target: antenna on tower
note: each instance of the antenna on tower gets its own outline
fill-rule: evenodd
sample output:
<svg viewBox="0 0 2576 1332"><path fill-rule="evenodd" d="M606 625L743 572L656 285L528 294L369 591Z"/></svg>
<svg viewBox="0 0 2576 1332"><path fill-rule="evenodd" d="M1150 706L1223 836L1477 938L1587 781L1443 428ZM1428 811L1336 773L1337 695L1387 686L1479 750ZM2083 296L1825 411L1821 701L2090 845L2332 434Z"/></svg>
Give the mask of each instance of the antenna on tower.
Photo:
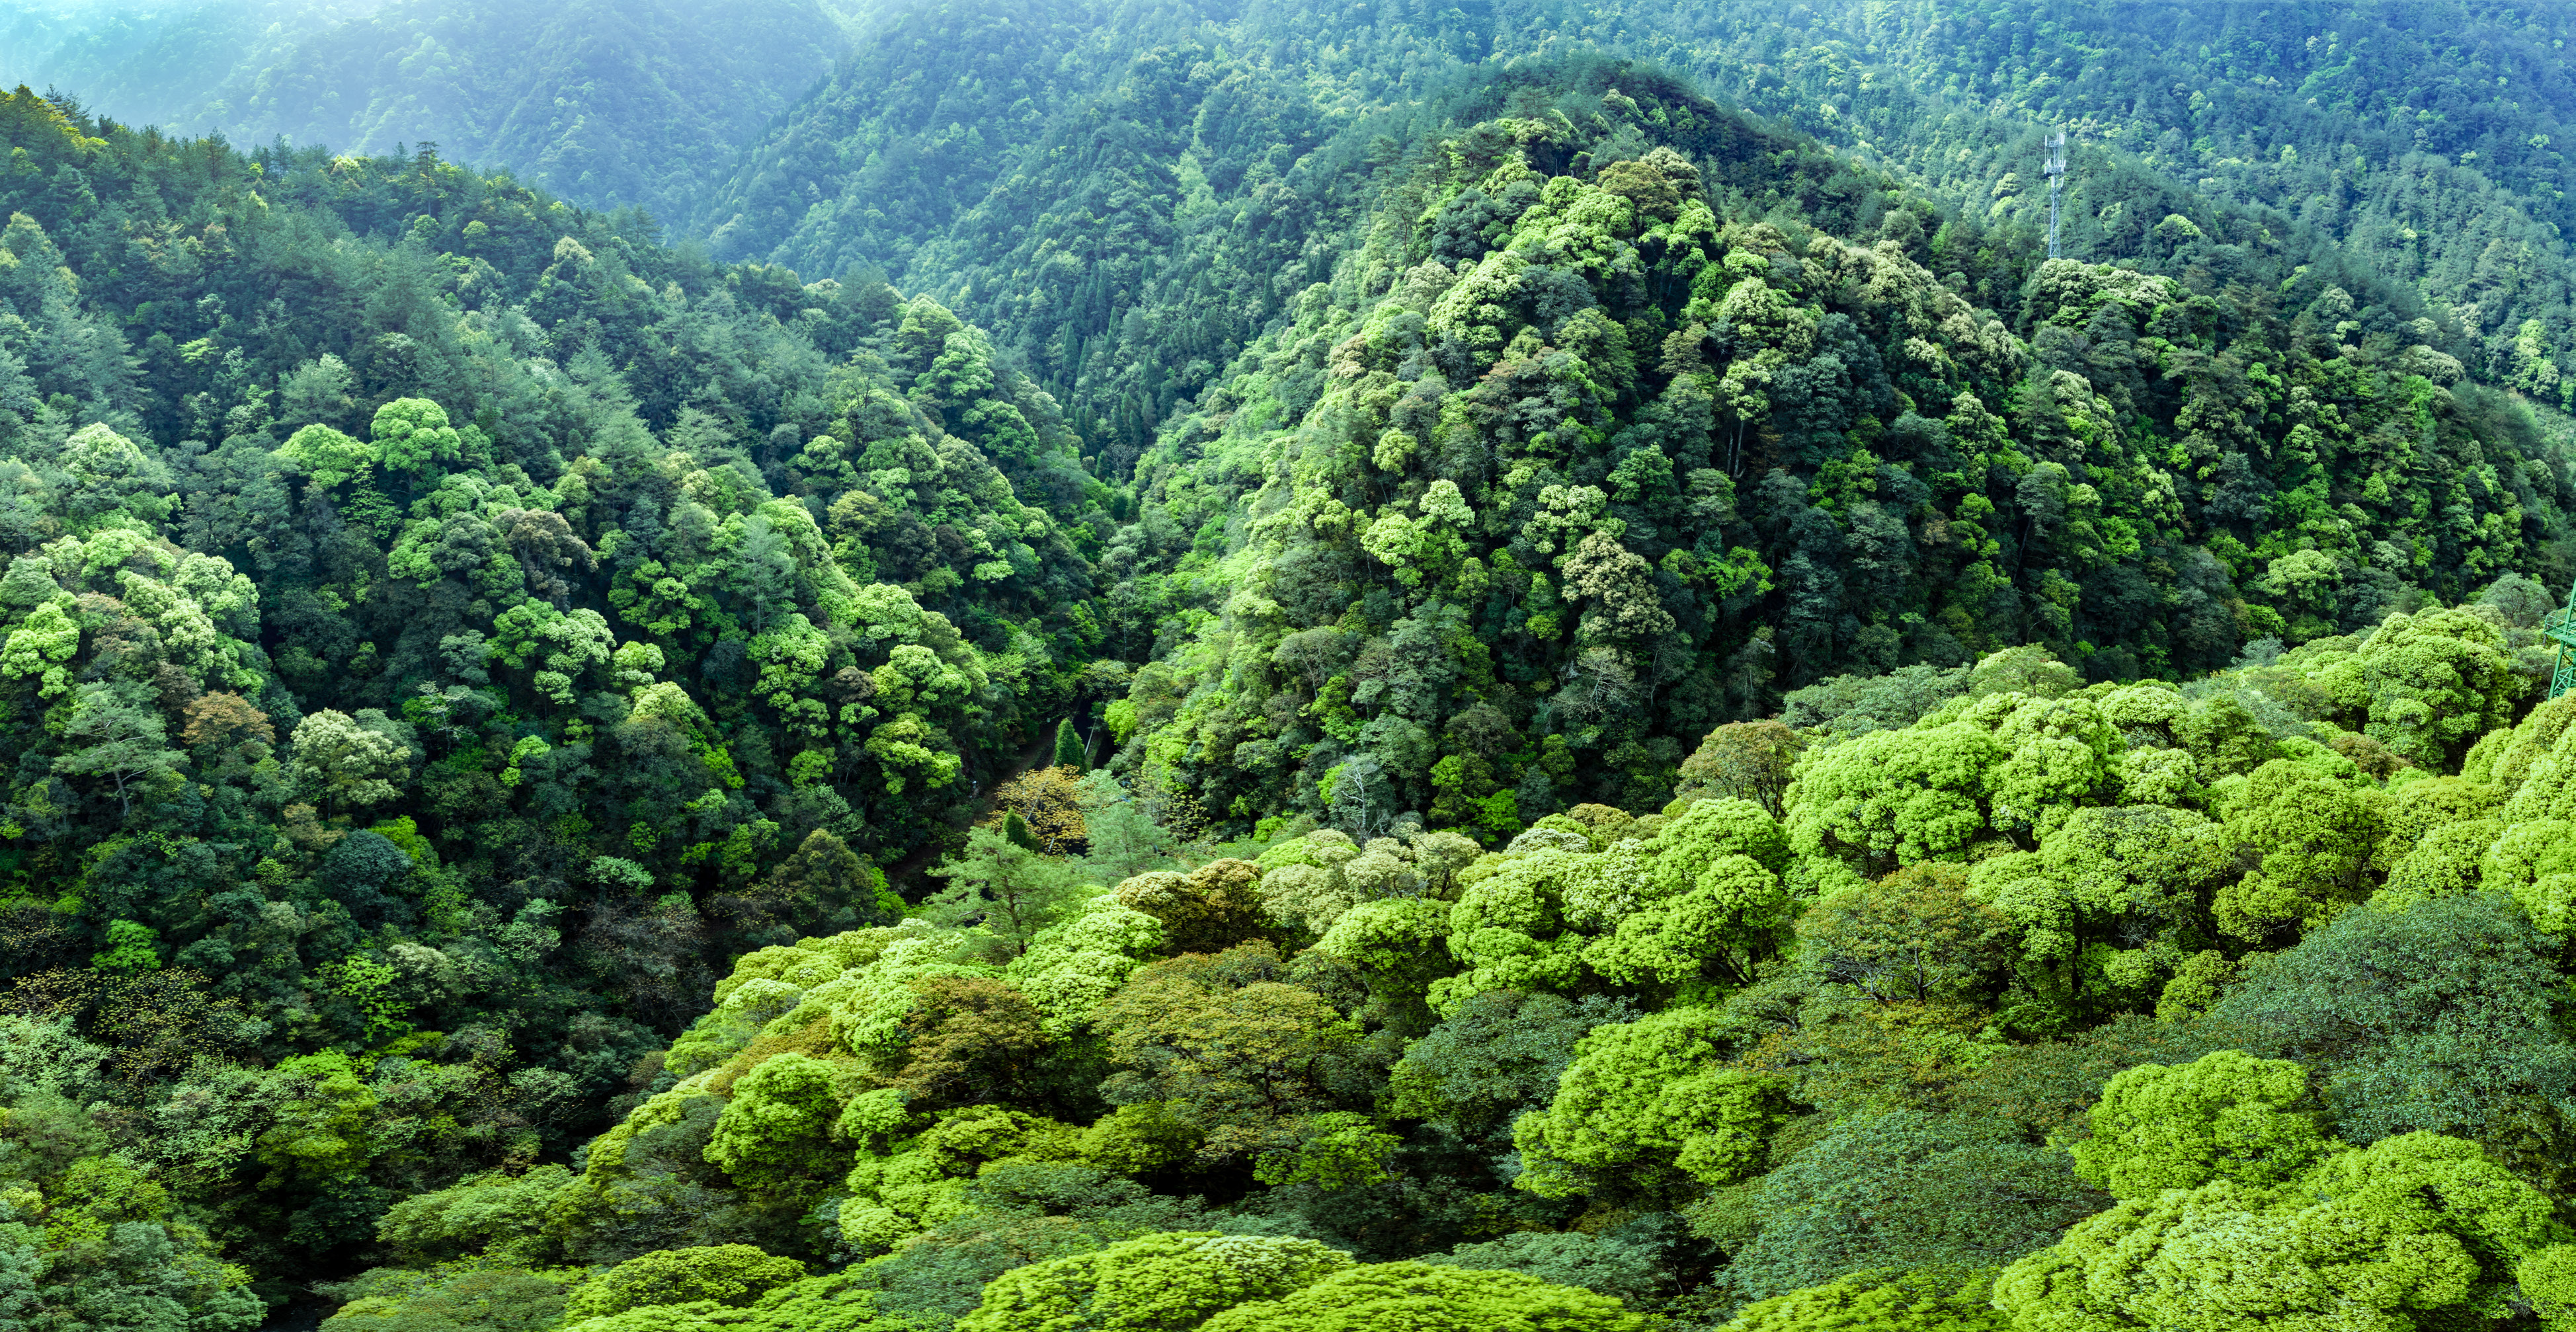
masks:
<svg viewBox="0 0 2576 1332"><path fill-rule="evenodd" d="M2044 168L2049 178L2050 190L2050 214L2048 238L2048 257L2053 260L2061 257L2059 218L2063 181L2067 166L2065 151L2066 135L2060 130L2047 140L2048 155Z"/></svg>

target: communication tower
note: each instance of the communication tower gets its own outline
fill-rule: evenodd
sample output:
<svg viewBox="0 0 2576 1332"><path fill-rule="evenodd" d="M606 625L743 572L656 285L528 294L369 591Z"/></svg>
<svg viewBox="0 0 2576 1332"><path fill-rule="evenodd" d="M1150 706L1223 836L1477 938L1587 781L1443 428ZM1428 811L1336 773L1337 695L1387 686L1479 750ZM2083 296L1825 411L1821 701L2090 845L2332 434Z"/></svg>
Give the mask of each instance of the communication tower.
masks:
<svg viewBox="0 0 2576 1332"><path fill-rule="evenodd" d="M2568 607L2547 616L2543 622L2543 634L2558 645L2547 697L2554 699L2576 688L2576 587L2572 587Z"/></svg>
<svg viewBox="0 0 2576 1332"><path fill-rule="evenodd" d="M2049 179L2050 195L2050 214L2048 238L2048 257L2053 260L2061 257L2059 220L2063 180L2067 168L2065 132L2059 131L2047 140L2048 155L2044 168Z"/></svg>

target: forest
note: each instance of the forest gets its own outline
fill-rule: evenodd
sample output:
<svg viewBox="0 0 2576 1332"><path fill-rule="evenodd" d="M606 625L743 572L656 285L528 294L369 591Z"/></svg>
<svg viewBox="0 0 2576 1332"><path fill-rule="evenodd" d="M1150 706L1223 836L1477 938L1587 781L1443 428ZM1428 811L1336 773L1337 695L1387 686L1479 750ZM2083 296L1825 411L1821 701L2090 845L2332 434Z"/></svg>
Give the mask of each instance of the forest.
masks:
<svg viewBox="0 0 2576 1332"><path fill-rule="evenodd" d="M344 152L402 155L424 143L487 169L505 170L575 204L596 209L640 208L674 219L724 176L736 152L822 75L845 48L848 0L560 0L529 5L470 0L19 0L0 19L0 78L70 90L129 124L250 144L286 141Z"/></svg>
<svg viewBox="0 0 2576 1332"><path fill-rule="evenodd" d="M2576 699L2552 695L2576 580L2576 342L2562 226L2560 19L2483 3L2211 5L2205 32L2124 4L1111 5L796 7L811 89L731 47L648 89L590 77L517 138L403 138L428 105L703 44L657 19L549 66L588 9L397 0L247 37L249 7L22 19L10 41L316 107L326 73L372 110L279 129L257 105L156 113L115 83L0 95L0 1332L1825 1332L2576 1330ZM2075 137L2053 258L2042 134ZM469 34L493 58L369 66Z"/></svg>

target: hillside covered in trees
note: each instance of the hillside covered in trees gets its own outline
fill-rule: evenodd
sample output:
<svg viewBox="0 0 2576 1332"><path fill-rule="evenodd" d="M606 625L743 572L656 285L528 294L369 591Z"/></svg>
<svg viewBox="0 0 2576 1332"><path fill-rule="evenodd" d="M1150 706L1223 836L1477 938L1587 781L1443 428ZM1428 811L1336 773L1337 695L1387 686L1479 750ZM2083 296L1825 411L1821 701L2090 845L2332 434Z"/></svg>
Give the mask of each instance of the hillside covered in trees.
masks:
<svg viewBox="0 0 2576 1332"><path fill-rule="evenodd" d="M1489 1332L2576 1327L2573 702L2546 699L2576 502L2563 383L2550 75L2511 91L2553 30L2464 5L2447 32L2387 9L2237 11L2204 47L2130 7L1909 6L1328 11L1060 4L1011 15L934 5L867 17L852 55L732 165L702 156L653 210L587 208L439 149L186 138L59 93L0 96L0 1327L369 1332ZM2029 156L2035 116L2085 120L2065 259L2046 258L2044 187L1979 174ZM2143 89L2227 86L2172 142Z"/></svg>
<svg viewBox="0 0 2576 1332"><path fill-rule="evenodd" d="M839 13L815 0L560 0L515 4L478 0L205 0L128 5L118 0L35 0L0 25L0 80L72 92L122 123L181 135L218 134L237 144L290 143L358 154L397 154L426 143L487 170L504 170L594 210L640 208L673 219L722 179L735 153L827 70L844 45Z"/></svg>
<svg viewBox="0 0 2576 1332"><path fill-rule="evenodd" d="M2353 262L2418 291L2437 319L2458 321L2464 359L2484 375L2563 405L2576 358L2564 231L2571 225L2564 119L2576 101L2561 53L2572 30L2562 10L2447 2L2409 5L1760 4L1664 14L1652 6L1622 6L1570 32L1686 68L1713 90L1902 172L1976 218L2044 216L2040 129L2065 128L2074 140L2066 209L2069 253L2107 260L2144 253L2164 215L2140 195L2174 199L2171 211L2207 227L2213 205L2243 209L2278 231L2327 237Z"/></svg>

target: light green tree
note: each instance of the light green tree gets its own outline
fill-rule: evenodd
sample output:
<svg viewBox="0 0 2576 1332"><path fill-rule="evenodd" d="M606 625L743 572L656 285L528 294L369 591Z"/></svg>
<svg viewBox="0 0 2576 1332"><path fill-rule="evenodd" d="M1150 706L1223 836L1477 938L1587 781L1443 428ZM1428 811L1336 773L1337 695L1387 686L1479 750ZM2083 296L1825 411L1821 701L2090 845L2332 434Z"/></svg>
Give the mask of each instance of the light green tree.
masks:
<svg viewBox="0 0 2576 1332"><path fill-rule="evenodd" d="M286 1059L275 1070L286 1096L272 1125L254 1139L254 1158L269 1168L271 1185L292 1183L323 1188L355 1179L380 1149L376 1134L379 1098L344 1052L332 1050Z"/></svg>
<svg viewBox="0 0 2576 1332"><path fill-rule="evenodd" d="M997 1105L970 1106L939 1113L931 1127L906 1140L902 1135L919 1121L905 1112L900 1090L863 1093L849 1101L836 1127L841 1138L872 1145L857 1154L844 1184L853 1196L842 1203L839 1220L842 1239L854 1249L879 1252L970 1210L969 1185L985 1167L1001 1161L1060 1162L1076 1157L1081 1131L1069 1125ZM875 1150L877 1143L891 1144L891 1151Z"/></svg>
<svg viewBox="0 0 2576 1332"><path fill-rule="evenodd" d="M158 949L158 931L139 922L120 919L111 923L106 935L107 949L93 955L92 965L101 971L117 974L130 974L140 971L158 969L162 964Z"/></svg>
<svg viewBox="0 0 2576 1332"><path fill-rule="evenodd" d="M1185 1162L1199 1149L1201 1139L1196 1129L1157 1100L1121 1106L1084 1130L1076 1147L1081 1161L1116 1174L1140 1174Z"/></svg>
<svg viewBox="0 0 2576 1332"><path fill-rule="evenodd" d="M2124 1200L2220 1180L2252 1186L2276 1184L2311 1166L2333 1146L2307 1109L2306 1071L2293 1061L2256 1059L2236 1051L2222 1049L2185 1065L2141 1065L2112 1076L2088 1117L2092 1135L2074 1147L2076 1174Z"/></svg>
<svg viewBox="0 0 2576 1332"><path fill-rule="evenodd" d="M854 1270L811 1278L774 1288L756 1302L748 1316L734 1326L741 1332L881 1332L890 1326L900 1326L900 1319L881 1316L876 1306L877 1292L863 1287L861 1274ZM658 1327L647 1332L666 1332Z"/></svg>
<svg viewBox="0 0 2576 1332"><path fill-rule="evenodd" d="M65 484L58 493L62 515L81 528L124 525L134 519L151 526L165 522L175 510L180 496L171 471L161 458L103 423L93 423L73 433L61 446L60 462Z"/></svg>
<svg viewBox="0 0 2576 1332"><path fill-rule="evenodd" d="M565 1310L569 1319L605 1317L637 1309L705 1301L732 1307L749 1306L769 1291L805 1277L805 1265L793 1259L772 1256L749 1244L729 1244L653 1251L625 1261L583 1284L569 1296Z"/></svg>
<svg viewBox="0 0 2576 1332"><path fill-rule="evenodd" d="M2126 742L2088 697L2038 698L2012 692L1955 699L1907 729L1874 732L1813 752L1803 759L1787 797L1789 839L1799 855L1839 855L1873 876L1917 861L1955 856L1980 839L2007 837L2026 849L2036 845L2085 805L2102 803L2117 789L2118 763Z"/></svg>
<svg viewBox="0 0 2576 1332"><path fill-rule="evenodd" d="M41 682L41 696L51 698L70 689L68 666L79 651L81 636L80 624L57 601L39 603L9 634L4 645L0 643L0 673L13 678L38 677Z"/></svg>
<svg viewBox="0 0 2576 1332"><path fill-rule="evenodd" d="M1934 1271L1918 1275L1866 1272L1754 1303L1739 1311L1719 1332L2009 1332L2013 1323L1990 1303L1988 1280L1971 1279L1954 1287Z"/></svg>
<svg viewBox="0 0 2576 1332"><path fill-rule="evenodd" d="M2479 862L2479 887L2510 894L2541 929L2564 933L2576 919L2576 822L2556 819L2538 819L2504 828L2484 850Z"/></svg>
<svg viewBox="0 0 2576 1332"><path fill-rule="evenodd" d="M788 1202L825 1186L847 1169L849 1150L834 1140L834 1126L844 1108L834 1089L834 1065L807 1055L787 1052L772 1056L736 1082L703 1155L748 1191Z"/></svg>
<svg viewBox="0 0 2576 1332"><path fill-rule="evenodd" d="M412 751L382 728L382 714L352 716L332 709L321 709L305 717L294 730L288 776L328 810L343 810L378 805L397 798Z"/></svg>
<svg viewBox="0 0 2576 1332"><path fill-rule="evenodd" d="M1730 1184L1758 1167L1767 1137L1788 1114L1787 1082L1774 1075L1725 1066L1724 1015L1710 1008L1674 1008L1631 1022L1597 1027L1579 1043L1547 1108L1524 1115L1514 1126L1513 1139L1525 1162L1514 1186L1548 1197L1605 1191L1665 1197L1696 1184Z"/></svg>
<svg viewBox="0 0 2576 1332"><path fill-rule="evenodd" d="M1711 860L1681 892L1649 903L1618 921L1613 933L1586 946L1583 961L1603 975L1622 982L1677 984L1707 971L1732 984L1743 984L1787 941L1794 900L1779 875L1748 855L1724 855Z"/></svg>
<svg viewBox="0 0 2576 1332"><path fill-rule="evenodd" d="M377 449L326 424L314 423L297 430L277 451L280 459L311 478L314 485L327 489L350 480L377 460Z"/></svg>
<svg viewBox="0 0 2576 1332"><path fill-rule="evenodd" d="M2253 1332L2280 1328L2361 1329L2474 1326L2511 1305L2517 1264L2540 1253L2552 1235L2549 1198L2492 1162L2472 1143L2429 1133L2413 1133L2330 1155L2287 1183L2266 1186L2219 1179L2188 1189L2166 1189L2132 1197L2072 1227L2059 1243L2012 1263L1996 1281L1994 1303L2021 1329L2168 1329L2172 1332Z"/></svg>
<svg viewBox="0 0 2576 1332"><path fill-rule="evenodd" d="M2037 853L1998 856L1976 864L1969 873L1980 899L2010 920L2020 933L2023 975L2052 998L2083 1014L2133 1009L2154 1000L2155 982L2177 956L2212 944L2211 901L2240 874L2235 842L2221 826L2193 811L2150 804L2082 809L2046 838Z"/></svg>
<svg viewBox="0 0 2576 1332"><path fill-rule="evenodd" d="M2495 819L2475 819L2434 828L2416 839L2411 849L2395 862L2383 887L2373 895L2372 903L2396 909L2417 901L2457 895L2476 890L2482 883L2482 863L2489 850L2506 831L2506 825Z"/></svg>
<svg viewBox="0 0 2576 1332"><path fill-rule="evenodd" d="M2392 614L2347 651L2324 646L2291 654L2285 661L2330 695L2345 717L2360 721L2363 732L2418 765L2438 771L2450 770L2475 739L2509 722L2523 687L2497 623L2467 609L2429 608L2411 615Z"/></svg>
<svg viewBox="0 0 2576 1332"><path fill-rule="evenodd" d="M1566 889L1590 857L1568 849L1547 846L1471 866L1459 876L1464 887L1449 913L1449 952L1467 970L1432 982L1428 1000L1445 1017L1472 995L1495 990L1570 990L1580 982L1586 935L1568 928Z"/></svg>
<svg viewBox="0 0 2576 1332"><path fill-rule="evenodd" d="M2227 831L2236 843L2259 859L2259 868L2216 892L2211 906L2215 922L2227 934L2252 942L2290 928L2315 927L2358 898L2382 829L2377 793L2359 790L2298 762L2286 759L2269 761L2252 774L2243 796L2227 820Z"/></svg>
<svg viewBox="0 0 2576 1332"><path fill-rule="evenodd" d="M426 1266L486 1250L507 1261L539 1266L555 1252L547 1233L550 1207L576 1177L561 1164L538 1165L515 1177L499 1171L470 1177L447 1188L413 1195L395 1202L378 1223L377 1236L407 1266Z"/></svg>
<svg viewBox="0 0 2576 1332"><path fill-rule="evenodd" d="M1053 1035L1065 1036L1087 1025L1093 1010L1144 965L1164 952L1161 922L1121 905L1112 894L1099 894L1077 905L1067 919L1034 935L1027 950L1008 964L1007 976L1039 1009L1042 1024Z"/></svg>
<svg viewBox="0 0 2576 1332"><path fill-rule="evenodd" d="M1015 1268L990 1281L977 1308L956 1321L957 1332L1049 1332L1073 1328L1166 1329L1183 1332L1213 1315L1246 1302L1276 1299L1352 1266L1351 1256L1308 1239L1222 1235L1212 1232L1168 1232L1144 1236L1091 1252Z"/></svg>
<svg viewBox="0 0 2576 1332"><path fill-rule="evenodd" d="M1780 811L1781 798L1794 773L1796 759L1808 742L1799 732L1777 720L1728 723L1711 731L1681 767L1680 799L1704 795L1752 800L1776 816Z"/></svg>
<svg viewBox="0 0 2576 1332"><path fill-rule="evenodd" d="M385 470L420 473L435 465L453 464L462 460L463 447L459 432L450 425L446 411L435 402L418 398L398 398L384 404L375 414L369 429L376 459Z"/></svg>
<svg viewBox="0 0 2576 1332"><path fill-rule="evenodd" d="M1785 870L1792 856L1788 835L1765 807L1745 798L1698 799L1648 838L1643 849L1649 860L1646 874L1659 896L1672 897L1688 891L1715 862L1726 856L1746 856L1774 874Z"/></svg>
<svg viewBox="0 0 2576 1332"><path fill-rule="evenodd" d="M1631 1312L1615 1298L1572 1287L1551 1284L1521 1272L1397 1262L1355 1266L1281 1298L1239 1305L1201 1323L1201 1332L1449 1332L1645 1332L1647 1317Z"/></svg>
<svg viewBox="0 0 2576 1332"><path fill-rule="evenodd" d="M2553 1244L2523 1258L2515 1271L2518 1293L2529 1302L2551 1332L2561 1332L2576 1325L2576 1245Z"/></svg>
<svg viewBox="0 0 2576 1332"><path fill-rule="evenodd" d="M1361 903L1342 913L1315 946L1319 950L1357 966L1366 974L1372 994L1393 1004L1419 1003L1431 983L1452 969L1444 945L1450 905L1428 898L1392 898Z"/></svg>

